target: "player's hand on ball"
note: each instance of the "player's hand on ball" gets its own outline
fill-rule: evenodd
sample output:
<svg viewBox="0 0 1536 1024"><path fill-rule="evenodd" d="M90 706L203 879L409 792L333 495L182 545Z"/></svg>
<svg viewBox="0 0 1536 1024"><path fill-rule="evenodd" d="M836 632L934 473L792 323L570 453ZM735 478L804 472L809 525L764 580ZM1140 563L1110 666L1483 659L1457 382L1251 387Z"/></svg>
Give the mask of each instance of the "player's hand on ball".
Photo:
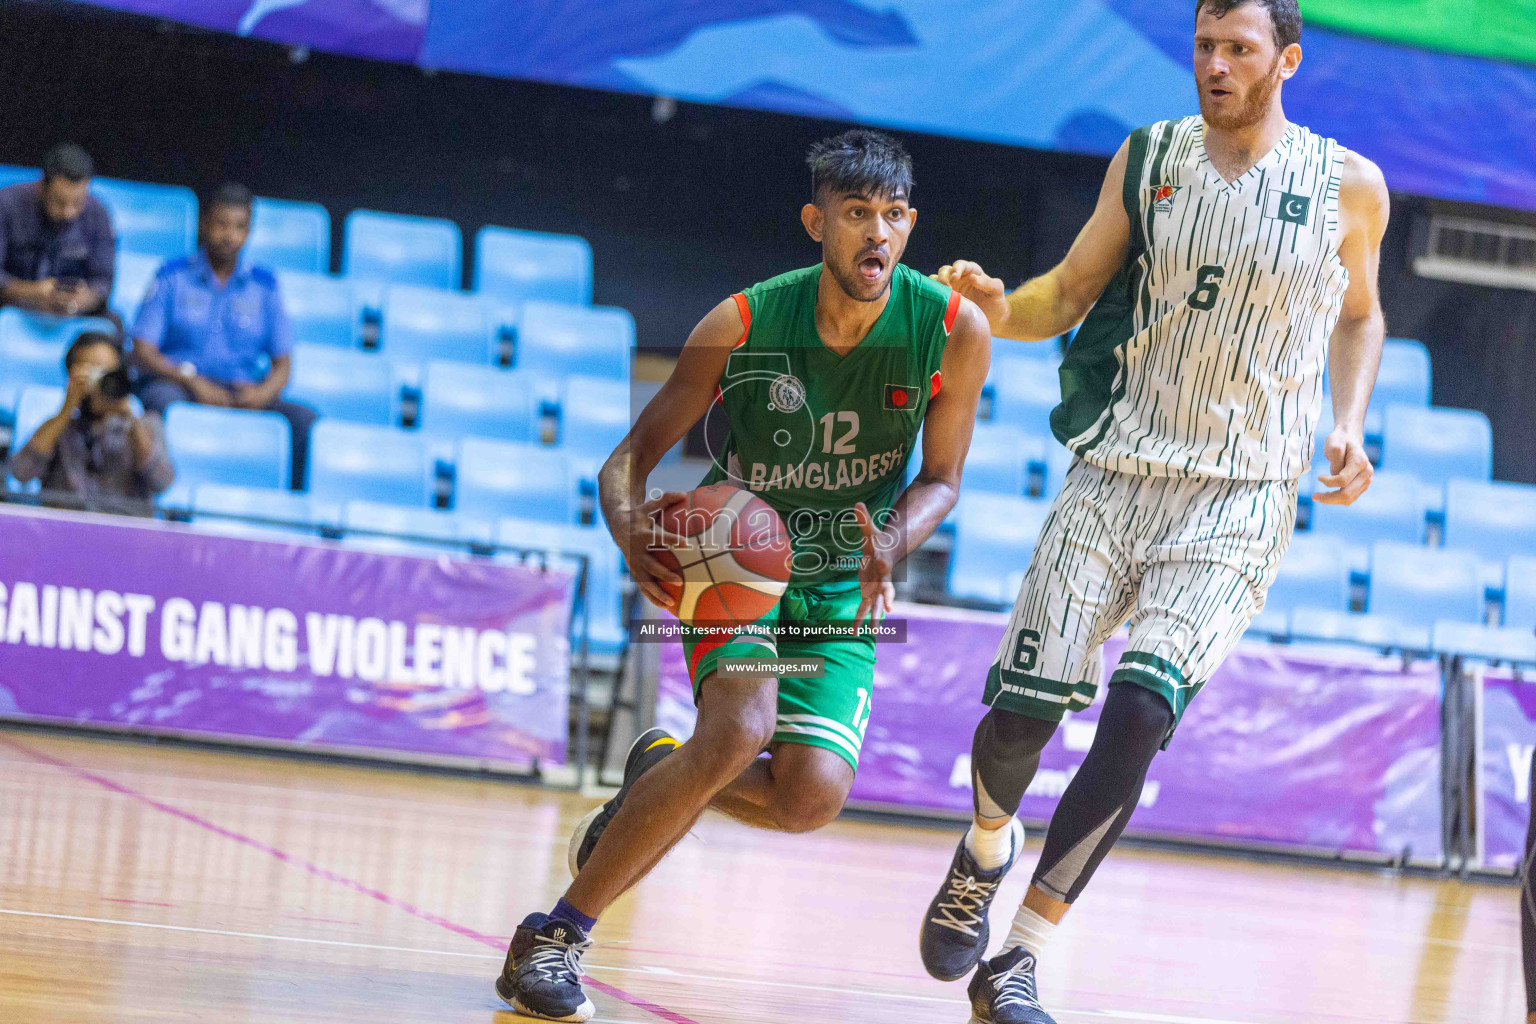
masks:
<svg viewBox="0 0 1536 1024"><path fill-rule="evenodd" d="M682 584L682 577L656 559L650 549L654 547L671 547L686 544L686 538L671 534L663 529L657 518L661 511L675 502L686 499L686 494L679 492L667 492L638 506L621 511L610 524L610 532L623 554L631 575L639 589L653 605L675 612L675 601L662 586L661 582Z"/></svg>
<svg viewBox="0 0 1536 1024"><path fill-rule="evenodd" d="M1324 441L1324 453L1329 461L1331 473L1319 475L1318 482L1331 490L1314 493L1313 500L1320 503L1349 506L1367 490L1373 477L1374 470L1365 452L1363 438L1358 430L1336 427Z"/></svg>
<svg viewBox="0 0 1536 1024"><path fill-rule="evenodd" d="M857 502L853 509L863 536L863 553L859 575L861 591L861 599L855 620L855 627L861 626L867 617L871 626L880 622L891 609L895 600L895 589L891 581L892 565L889 555L890 543L875 526L865 503Z"/></svg>
<svg viewBox="0 0 1536 1024"><path fill-rule="evenodd" d="M966 298L970 299L983 311L994 328L1006 322L1009 312L1004 281L987 274L978 263L962 260L943 266L933 278L949 286Z"/></svg>

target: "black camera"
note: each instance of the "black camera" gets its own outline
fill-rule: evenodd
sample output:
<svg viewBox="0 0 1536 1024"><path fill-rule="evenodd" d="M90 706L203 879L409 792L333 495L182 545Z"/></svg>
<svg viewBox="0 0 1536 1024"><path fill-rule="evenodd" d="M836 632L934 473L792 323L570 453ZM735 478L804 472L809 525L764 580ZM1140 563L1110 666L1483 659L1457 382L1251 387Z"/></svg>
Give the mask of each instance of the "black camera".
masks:
<svg viewBox="0 0 1536 1024"><path fill-rule="evenodd" d="M103 399L117 401L127 397L130 391L130 383L128 371L124 368L120 367L102 374L96 381L96 388L98 393Z"/></svg>

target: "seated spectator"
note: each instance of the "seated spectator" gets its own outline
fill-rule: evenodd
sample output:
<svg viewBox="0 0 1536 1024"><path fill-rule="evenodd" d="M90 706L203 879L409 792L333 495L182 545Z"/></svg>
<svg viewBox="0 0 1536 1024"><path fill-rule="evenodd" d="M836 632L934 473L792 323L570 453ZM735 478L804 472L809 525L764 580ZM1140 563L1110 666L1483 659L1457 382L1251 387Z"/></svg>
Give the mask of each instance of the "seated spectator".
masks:
<svg viewBox="0 0 1536 1024"><path fill-rule="evenodd" d="M40 478L45 489L66 492L85 498L112 497L149 500L171 485L175 473L166 451L159 419L134 414L129 398L128 376L115 340L104 333L90 332L81 335L65 352L64 366L69 381L61 411L43 423L10 462L10 473L23 483Z"/></svg>
<svg viewBox="0 0 1536 1024"><path fill-rule="evenodd" d="M141 372L137 391L147 411L161 413L175 400L281 413L292 427L292 482L295 489L303 488L308 436L316 415L310 408L279 398L289 379L292 341L274 273L264 267L244 265L240 255L251 228L252 195L239 185L224 185L205 202L200 222L200 249L195 255L168 261L160 269L142 305L131 332L133 361Z"/></svg>
<svg viewBox="0 0 1536 1024"><path fill-rule="evenodd" d="M103 311L111 294L115 263L115 241L110 217L104 205L87 191L95 169L89 155L79 146L66 144L55 147L45 156L42 180L0 188L0 304L60 315L89 315Z"/></svg>

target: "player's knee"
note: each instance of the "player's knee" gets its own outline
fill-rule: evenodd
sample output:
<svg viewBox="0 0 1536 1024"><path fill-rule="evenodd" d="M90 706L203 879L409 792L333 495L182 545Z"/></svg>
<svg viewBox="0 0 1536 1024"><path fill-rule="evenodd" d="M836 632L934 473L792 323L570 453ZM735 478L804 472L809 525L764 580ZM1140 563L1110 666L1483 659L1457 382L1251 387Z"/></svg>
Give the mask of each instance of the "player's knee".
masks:
<svg viewBox="0 0 1536 1024"><path fill-rule="evenodd" d="M709 723L708 727L697 730L690 744L693 756L699 759L699 768L703 773L727 781L741 772L769 745L776 724L772 714L757 714L746 708Z"/></svg>
<svg viewBox="0 0 1536 1024"><path fill-rule="evenodd" d="M1095 739L1111 744L1117 749L1124 751L1141 750L1150 758L1162 744L1175 724L1174 714L1166 699L1148 688L1129 682L1121 682L1110 687Z"/></svg>
<svg viewBox="0 0 1536 1024"><path fill-rule="evenodd" d="M1055 732L1059 723L1015 713L993 706L978 727L977 740L973 745L973 753L985 759L1006 762L1025 760L1039 755Z"/></svg>
<svg viewBox="0 0 1536 1024"><path fill-rule="evenodd" d="M820 829L837 818L843 808L846 798L846 790L830 780L817 780L785 788L775 802L774 811L776 823L781 830L790 833L806 833Z"/></svg>

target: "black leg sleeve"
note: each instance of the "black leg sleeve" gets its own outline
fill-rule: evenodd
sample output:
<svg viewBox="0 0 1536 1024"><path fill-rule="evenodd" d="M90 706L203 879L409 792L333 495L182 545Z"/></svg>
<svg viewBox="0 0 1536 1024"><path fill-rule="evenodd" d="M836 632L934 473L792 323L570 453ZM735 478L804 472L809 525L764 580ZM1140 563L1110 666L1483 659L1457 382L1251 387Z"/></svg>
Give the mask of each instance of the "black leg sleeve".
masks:
<svg viewBox="0 0 1536 1024"><path fill-rule="evenodd" d="M1054 898L1071 904L1078 897L1101 861L1121 835L1137 805L1148 768L1174 722L1172 710L1161 696L1133 683L1123 682L1111 685L1093 743L1081 767L1068 786L1052 818L1033 884Z"/></svg>
<svg viewBox="0 0 1536 1024"><path fill-rule="evenodd" d="M1041 752L1057 728L1057 724L992 707L978 726L973 739L972 761L974 806L978 817L997 818L1015 814L1039 766Z"/></svg>

